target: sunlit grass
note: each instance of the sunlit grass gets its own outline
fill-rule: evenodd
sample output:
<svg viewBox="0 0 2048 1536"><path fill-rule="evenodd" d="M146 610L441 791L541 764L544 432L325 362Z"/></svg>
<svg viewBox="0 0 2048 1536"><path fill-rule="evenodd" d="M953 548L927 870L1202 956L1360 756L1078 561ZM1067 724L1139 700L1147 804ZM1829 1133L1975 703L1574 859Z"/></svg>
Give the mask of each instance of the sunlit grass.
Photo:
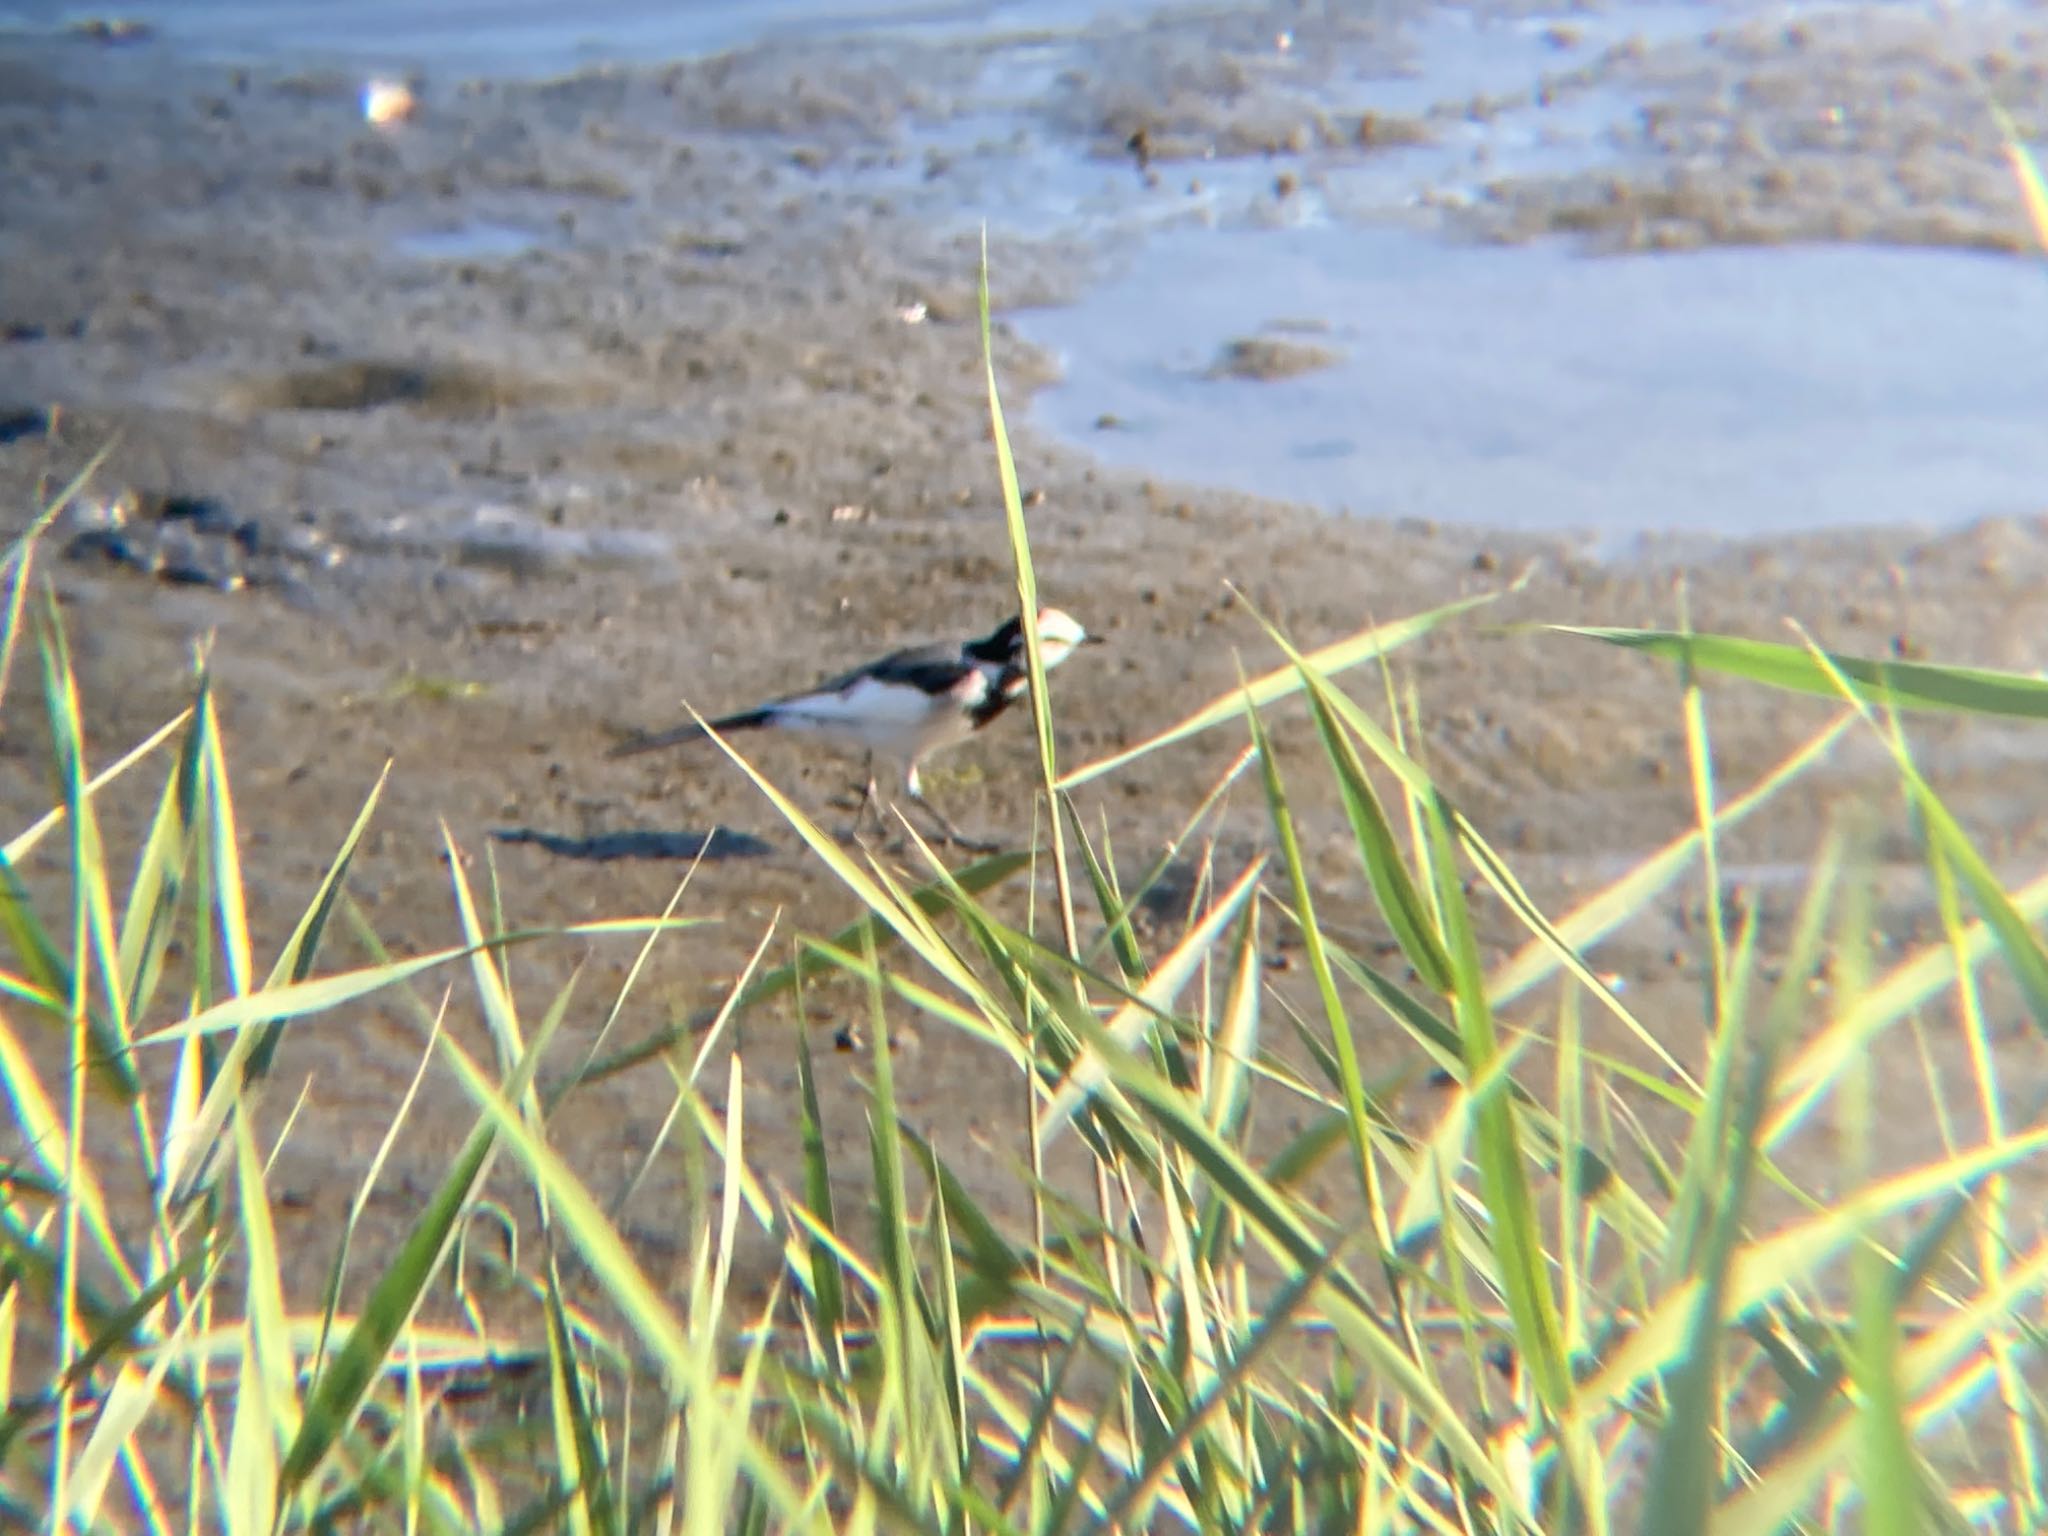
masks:
<svg viewBox="0 0 2048 1536"><path fill-rule="evenodd" d="M2048 692L2017 675L1836 656L1802 642L1581 627L1518 644L1619 646L1671 671L1689 829L1565 911L1550 912L1432 774L1391 680L1402 648L1467 618L1491 593L1304 650L1270 627L1263 670L1128 752L1063 766L1047 674L1030 655L1040 847L951 868L912 835L901 861L843 847L736 752L731 758L863 915L770 967L771 927L720 1007L675 1024L634 994L650 950L701 920L685 887L663 913L542 934L507 928L505 893L442 844L459 942L392 960L363 928L347 935L370 964L334 967L330 937L384 786L374 784L278 952L258 950L226 739L202 656L186 712L99 765L59 611L37 579L39 523L6 554L0 704L20 720L40 684L53 804L0 847L0 1078L18 1125L0 1213L0 1495L23 1524L113 1530L1674 1531L2031 1529L2041 1523L2039 1322L2048 1240L2010 1180L2048 1151L2042 1095L2016 1086L2008 1014L2048 1029L2047 880L2006 887L1913 759L1917 713L2035 717ZM310 1295L286 1285L259 1103L288 1030L330 1026L377 999L415 1016L422 1045ZM1867 827L1821 836L1794 913L1731 901L1718 850L1736 826L1795 795L1849 735L1880 742L1895 770L1899 825L1921 851L1939 935L1900 954L1873 945ZM1015 1085L1013 1222L898 1112L894 1042L910 1022L968 1036ZM868 1138L859 1170L833 1165L808 1039L742 1021L826 984L862 999ZM1085 817L1073 794L1204 732L1233 732L1244 748L1159 849ZM1835 699L1835 715L1754 784L1723 782L1702 677ZM359 1245L357 1225L431 1075L460 1086L469 1132L394 1244ZM550 1121L577 1092L630 1073L669 1111L622 1194L599 1190ZM1591 953L1697 881L1699 1003L1676 1017ZM1967 1074L1924 1078L1942 1153L1917 1165L1886 1155L1871 1086L1938 1028L1960 1031ZM522 997L508 955L565 938L631 946L635 961L584 1039L572 992ZM690 1189L680 1274L655 1276L619 1221L658 1159L678 1160ZM1297 794L1325 775L1376 942L1311 869ZM479 1308L465 1244L493 1223L521 1236L499 1267L530 1307L502 1327ZM1021 605L1038 600L1030 539L991 372L992 423ZM801 1114L788 1126L749 1113L751 1086L794 1061ZM1178 924L1131 921L1174 860L1197 873ZM147 808L139 855L118 869L100 828L117 796ZM741 1303L734 1256L763 1237L781 1261L763 1301ZM1233 795L1261 818L1265 849L1231 863L1218 829ZM1282 755L1265 722L1280 707L1309 716L1314 746ZM1489 970L1477 937L1481 904L1517 938ZM506 1390L449 1412L443 1386L459 1374ZM62 877L28 876L30 853L62 845Z"/></svg>

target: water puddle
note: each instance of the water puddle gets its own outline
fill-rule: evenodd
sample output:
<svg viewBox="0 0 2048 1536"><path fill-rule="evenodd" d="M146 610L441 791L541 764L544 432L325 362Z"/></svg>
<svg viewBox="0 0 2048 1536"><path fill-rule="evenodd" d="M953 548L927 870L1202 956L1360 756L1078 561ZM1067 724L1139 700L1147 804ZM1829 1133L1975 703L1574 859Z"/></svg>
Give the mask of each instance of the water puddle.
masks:
<svg viewBox="0 0 2048 1536"><path fill-rule="evenodd" d="M1381 138L1362 128L1357 142L1310 143L1283 155L1223 151L1140 166L1132 156L1104 155L1047 105L1073 76L1103 75L1102 37L1081 33L1008 42L994 49L956 115L908 124L900 139L899 180L940 183L940 216L954 222L1111 241L1175 223L1269 228L1310 226L1468 201L1498 176L1563 175L1612 160L1614 128L1639 110L1635 98L1579 77L1608 47L1648 47L1701 32L1714 15L1698 5L1658 2L1574 13L1569 20L1493 16L1457 5L1433 9L1403 24L1300 57L1284 32L1258 65L1261 88L1336 123L1376 119Z"/></svg>
<svg viewBox="0 0 2048 1536"><path fill-rule="evenodd" d="M1175 230L1155 236L1127 271L1068 308L1019 315L1019 330L1063 359L1065 382L1037 397L1035 420L1111 462L1353 513L1607 535L1651 525L1754 535L1835 525L1940 523L2037 511L2048 502L2048 443L2038 403L2048 396L2048 285L2037 266L1992 256L1861 247L1798 247L1596 259L1557 245L1518 249L1451 246L1403 229L1335 228L1256 231ZM1292 377L1245 377L1217 362L1234 342L1259 338L1316 346L1336 361Z"/></svg>
<svg viewBox="0 0 2048 1536"><path fill-rule="evenodd" d="M430 64L459 73L536 74L600 60L654 60L752 44L867 35L910 83L935 43L973 50L961 90L935 88L888 144L830 162L835 194L884 193L937 230L989 225L999 269L1006 234L1092 244L1115 272L1070 308L1018 316L1022 333L1059 353L1066 381L1035 401L1036 422L1112 463L1351 512L1479 525L1588 530L1602 551L1641 529L1752 535L1846 524L1937 523L2038 511L2048 500L2048 438L2031 403L2048 397L2048 292L2035 268L1995 257L1854 247L1718 250L1683 256L1589 259L1564 248L1457 248L1423 232L1435 209L1481 197L1493 178L1567 173L1616 162L1618 129L1643 106L1593 67L1611 49L1657 48L1754 15L1814 15L1809 0L1653 0L1532 13L1485 2L1343 17L1304 7L1300 28L1246 39L1250 8L1190 10L1137 0L760 0L746 8L697 0L594 0L569 12L536 0L356 0L279 12L254 0L194 0L157 20L166 41L195 50ZM513 262L544 243L516 223L476 219L402 233L390 248L420 262ZM1320 115L1320 127L1286 154L1244 151L1262 110L1279 126ZM1173 154L1121 153L1123 110L1156 110ZM0 14L71 18L75 8L20 0Z"/></svg>
<svg viewBox="0 0 2048 1536"><path fill-rule="evenodd" d="M530 231L509 225L478 220L445 227L402 233L391 242L395 254L424 261L486 263L511 261L541 246L541 239Z"/></svg>

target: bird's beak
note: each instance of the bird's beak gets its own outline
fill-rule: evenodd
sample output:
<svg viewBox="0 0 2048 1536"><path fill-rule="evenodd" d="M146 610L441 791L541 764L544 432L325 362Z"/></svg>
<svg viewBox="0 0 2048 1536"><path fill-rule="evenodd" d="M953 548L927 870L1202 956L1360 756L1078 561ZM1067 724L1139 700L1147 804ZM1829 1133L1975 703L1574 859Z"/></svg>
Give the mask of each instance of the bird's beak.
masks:
<svg viewBox="0 0 2048 1536"><path fill-rule="evenodd" d="M1107 637L1102 635L1090 633L1083 636L1079 643L1084 646L1107 644Z"/></svg>

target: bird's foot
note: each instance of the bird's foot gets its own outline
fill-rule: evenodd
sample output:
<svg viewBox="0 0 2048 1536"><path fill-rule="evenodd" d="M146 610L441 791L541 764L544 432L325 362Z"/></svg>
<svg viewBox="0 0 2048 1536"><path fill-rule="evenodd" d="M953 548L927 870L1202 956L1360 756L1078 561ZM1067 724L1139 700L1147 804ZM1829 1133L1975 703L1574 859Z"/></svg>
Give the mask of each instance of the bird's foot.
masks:
<svg viewBox="0 0 2048 1536"><path fill-rule="evenodd" d="M834 803L843 806L851 804L854 818L842 838L864 848L870 845L863 831L864 825L871 820L875 837L885 837L889 830L888 822L877 793L876 781L871 772L856 796L844 797Z"/></svg>
<svg viewBox="0 0 2048 1536"><path fill-rule="evenodd" d="M922 796L917 796L913 799L939 831L939 841L969 853L989 854L999 851L1001 845L995 842L967 837Z"/></svg>
<svg viewBox="0 0 2048 1536"><path fill-rule="evenodd" d="M946 833L945 841L963 852L979 855L989 855L1002 851L1003 844L994 840L971 838L955 832Z"/></svg>

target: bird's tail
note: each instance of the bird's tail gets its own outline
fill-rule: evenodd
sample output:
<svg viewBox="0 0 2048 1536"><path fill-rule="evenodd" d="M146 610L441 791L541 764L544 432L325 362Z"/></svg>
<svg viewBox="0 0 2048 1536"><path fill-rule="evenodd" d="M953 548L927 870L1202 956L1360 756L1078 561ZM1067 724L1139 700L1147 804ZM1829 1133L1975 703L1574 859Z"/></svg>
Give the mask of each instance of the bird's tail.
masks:
<svg viewBox="0 0 2048 1536"><path fill-rule="evenodd" d="M693 721L657 734L630 738L612 747L607 756L611 758L621 758L672 746L687 744L705 738L707 726ZM772 712L764 708L727 716L708 722L708 729L723 733L764 727L772 723Z"/></svg>

